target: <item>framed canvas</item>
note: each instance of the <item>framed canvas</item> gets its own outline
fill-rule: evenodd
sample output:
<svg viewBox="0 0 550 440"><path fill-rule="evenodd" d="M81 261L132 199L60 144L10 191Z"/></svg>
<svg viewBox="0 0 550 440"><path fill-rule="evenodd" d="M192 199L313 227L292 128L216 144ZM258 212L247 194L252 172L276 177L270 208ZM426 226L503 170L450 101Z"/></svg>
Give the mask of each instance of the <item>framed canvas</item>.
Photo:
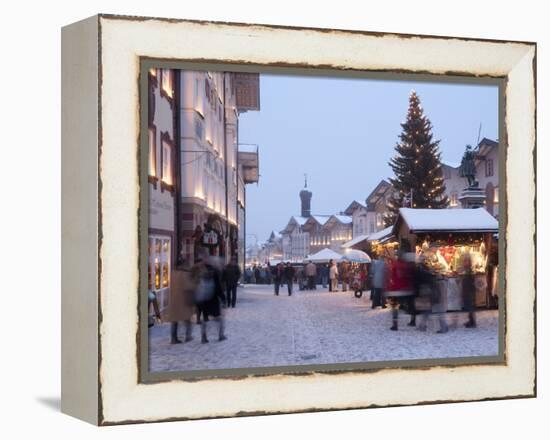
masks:
<svg viewBox="0 0 550 440"><path fill-rule="evenodd" d="M62 28L62 412L101 425L531 397L536 395L535 269L536 143L536 47L534 43L122 16L99 15Z"/></svg>

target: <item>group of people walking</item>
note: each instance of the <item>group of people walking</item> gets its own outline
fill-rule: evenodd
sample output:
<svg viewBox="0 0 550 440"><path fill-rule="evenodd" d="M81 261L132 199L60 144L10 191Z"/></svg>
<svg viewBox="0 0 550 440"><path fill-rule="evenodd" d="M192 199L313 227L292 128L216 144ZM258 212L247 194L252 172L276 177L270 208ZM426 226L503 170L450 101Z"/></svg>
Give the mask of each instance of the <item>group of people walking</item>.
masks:
<svg viewBox="0 0 550 440"><path fill-rule="evenodd" d="M396 260L377 258L371 264L372 307L385 307L386 301L392 308L390 331L398 331L399 311L404 310L410 314L409 326L415 326L421 331L426 331L428 319L432 315L436 315L439 322L439 329L436 333L447 333L449 329L446 319L446 303L437 282L438 274L434 273L422 258L418 258L414 253L400 250ZM466 255L461 273L462 281L462 297L464 308L468 317L465 328L476 328L475 307L475 295L474 274L472 270L471 259ZM417 316L420 316L420 322L417 326Z"/></svg>
<svg viewBox="0 0 550 440"><path fill-rule="evenodd" d="M291 296L293 292L293 288L294 280L296 275L296 271L294 267L289 262L285 263L287 264L279 263L272 268L272 276L274 287L274 293L277 297L280 291L280 287L285 284L287 285L288 296Z"/></svg>
<svg viewBox="0 0 550 440"><path fill-rule="evenodd" d="M157 306L155 310L158 319L171 323L170 334L170 344L177 344L193 340L193 334L192 317L196 316L195 322L201 326L201 343L208 343L208 322L212 320L218 325L218 341L226 340L224 319L222 311L223 307L232 308L236 307L238 282L241 277L241 271L234 257L225 267L220 267L216 258L205 253L191 266L180 258L172 272L168 306L161 317ZM178 332L179 326L182 321L185 329L184 340L180 339Z"/></svg>

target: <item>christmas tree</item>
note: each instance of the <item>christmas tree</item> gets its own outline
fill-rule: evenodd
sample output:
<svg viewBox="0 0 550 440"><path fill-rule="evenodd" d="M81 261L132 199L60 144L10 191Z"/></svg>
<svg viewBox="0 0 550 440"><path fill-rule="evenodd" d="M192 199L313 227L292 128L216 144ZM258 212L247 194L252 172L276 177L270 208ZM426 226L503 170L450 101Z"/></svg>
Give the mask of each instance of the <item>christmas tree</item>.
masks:
<svg viewBox="0 0 550 440"><path fill-rule="evenodd" d="M395 145L396 155L388 162L396 177L389 179L393 187L393 193L388 202L388 213L385 218L386 225L390 225L394 222L400 207L425 208L446 208L449 200L445 194L445 186L442 174L442 168L439 149L439 140L433 141L432 125L429 119L424 115L419 98L413 90L409 98L409 107L406 121L400 124L403 130L399 137L400 141Z"/></svg>

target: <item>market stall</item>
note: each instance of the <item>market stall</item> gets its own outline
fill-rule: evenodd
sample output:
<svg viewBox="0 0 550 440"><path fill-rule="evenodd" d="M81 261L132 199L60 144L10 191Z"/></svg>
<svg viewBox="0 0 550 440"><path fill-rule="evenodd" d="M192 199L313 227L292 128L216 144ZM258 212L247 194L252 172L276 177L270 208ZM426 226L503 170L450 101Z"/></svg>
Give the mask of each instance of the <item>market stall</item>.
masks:
<svg viewBox="0 0 550 440"><path fill-rule="evenodd" d="M342 255L328 248L324 248L316 253L309 255L303 259L304 264L310 261L314 263L327 263L331 260L337 263L342 260Z"/></svg>
<svg viewBox="0 0 550 440"><path fill-rule="evenodd" d="M370 234L368 238L369 245L372 252L376 255L383 258L388 258L393 259L397 256L395 253L398 247L398 242L393 232L393 226L390 226L377 232Z"/></svg>
<svg viewBox="0 0 550 440"><path fill-rule="evenodd" d="M483 208L471 209L423 209L401 208L393 228L393 232L401 246L405 244L425 261L430 270L437 274L437 281L446 310L461 310L463 305L462 300L462 276L466 259L470 259L472 271L474 272L475 296L475 306L489 307L495 305L498 292L494 289L491 276L498 271L498 262L488 256L495 256L496 242L493 235L498 231L498 221Z"/></svg>

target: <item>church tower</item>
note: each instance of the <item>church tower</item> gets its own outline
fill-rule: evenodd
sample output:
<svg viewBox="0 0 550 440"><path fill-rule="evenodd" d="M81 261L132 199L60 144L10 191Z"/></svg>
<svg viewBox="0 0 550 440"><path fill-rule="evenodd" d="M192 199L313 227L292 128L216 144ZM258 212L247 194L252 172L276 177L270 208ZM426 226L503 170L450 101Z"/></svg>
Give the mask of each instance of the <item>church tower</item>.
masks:
<svg viewBox="0 0 550 440"><path fill-rule="evenodd" d="M305 174L305 182L304 189L301 190L299 194L301 201L301 216L306 218L311 216L311 204L312 192L307 190L307 174Z"/></svg>

